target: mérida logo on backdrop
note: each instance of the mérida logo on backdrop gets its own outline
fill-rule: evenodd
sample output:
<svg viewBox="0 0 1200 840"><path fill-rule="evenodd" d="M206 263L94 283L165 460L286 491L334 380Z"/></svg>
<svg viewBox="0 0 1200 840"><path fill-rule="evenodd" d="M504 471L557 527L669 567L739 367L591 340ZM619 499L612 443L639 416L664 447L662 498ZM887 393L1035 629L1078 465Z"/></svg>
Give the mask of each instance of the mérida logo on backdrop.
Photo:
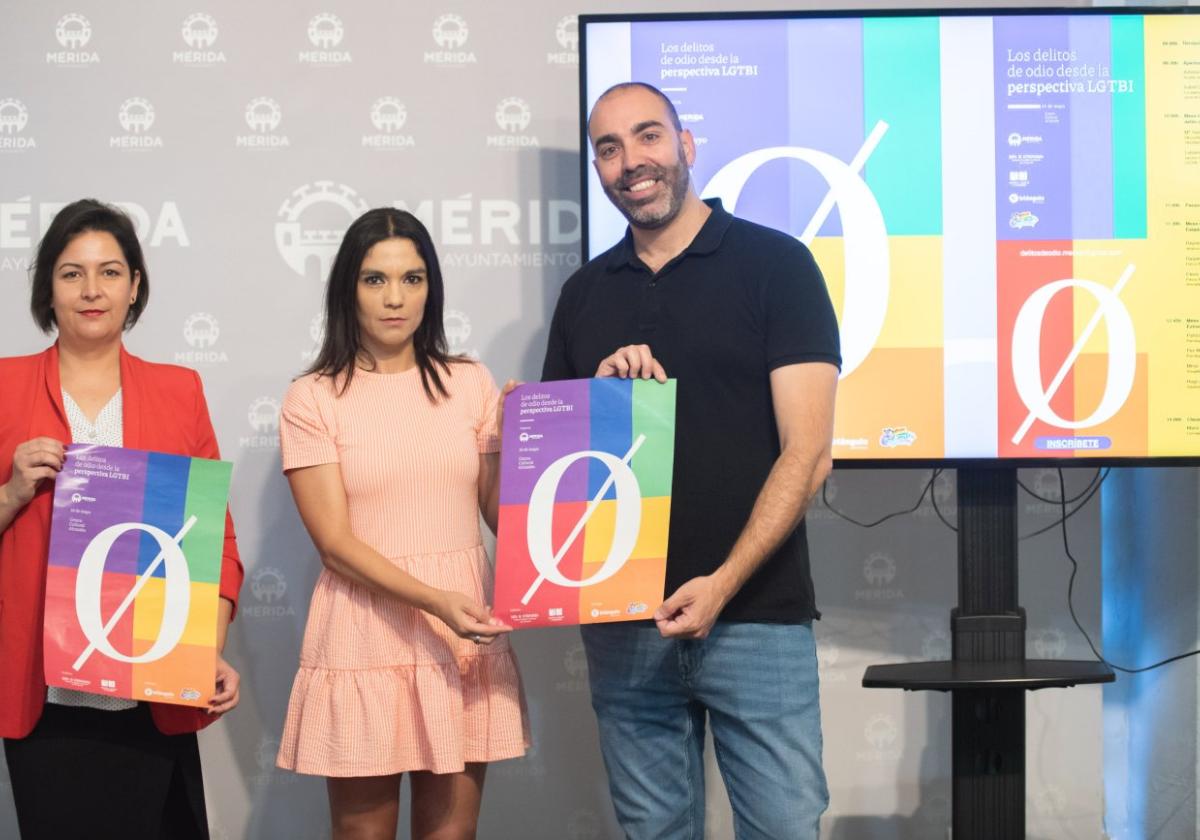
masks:
<svg viewBox="0 0 1200 840"><path fill-rule="evenodd" d="M91 40L93 33L91 23L84 15L72 12L64 15L59 19L55 27L55 38L62 49L49 51L44 55L47 64L63 67L80 68L99 63L100 57L96 51L84 49Z"/></svg>
<svg viewBox="0 0 1200 840"><path fill-rule="evenodd" d="M341 19L333 13L323 11L310 19L307 29L307 35L310 43L316 49L299 52L298 61L303 64L328 67L344 65L352 62L352 56L348 51L336 49L342 42L345 32Z"/></svg>
<svg viewBox="0 0 1200 840"><path fill-rule="evenodd" d="M185 319L182 334L190 349L176 352L173 357L176 364L192 366L202 364L221 364L230 361L225 351L215 346L221 334L218 321L212 314L204 312L194 312Z"/></svg>
<svg viewBox="0 0 1200 840"><path fill-rule="evenodd" d="M219 33L216 21L212 16L205 13L194 13L184 19L181 30L183 41L189 49L172 51L172 63L188 66L210 67L227 62L223 50L213 49Z"/></svg>
<svg viewBox="0 0 1200 840"><path fill-rule="evenodd" d="M376 129L376 133L363 134L361 141L362 147L375 150L388 151L406 149L415 146L414 136L401 131L408 119L408 111L406 105L395 96L383 96L374 101L369 111L369 123Z"/></svg>
<svg viewBox="0 0 1200 840"><path fill-rule="evenodd" d="M239 446L243 449L277 449L279 445L279 429L281 405L277 399L267 396L259 396L250 403L247 414L247 420L254 434L239 437Z"/></svg>
<svg viewBox="0 0 1200 840"><path fill-rule="evenodd" d="M538 137L526 132L532 121L532 112L528 103L522 98L509 96L500 100L494 109L494 120L503 133L489 135L485 138L487 148L508 149L518 149L541 146Z"/></svg>
<svg viewBox="0 0 1200 840"><path fill-rule="evenodd" d="M424 52L423 59L425 63L445 67L463 67L478 62L475 53L465 48L469 37L469 30L466 20L460 15L451 13L441 15L433 22L432 37L438 49Z"/></svg>
<svg viewBox="0 0 1200 840"><path fill-rule="evenodd" d="M578 20L576 15L568 15L561 18L556 24L554 32L555 39L562 50L558 51L547 52L546 57L547 64L565 67L574 67L578 65Z"/></svg>
<svg viewBox="0 0 1200 840"><path fill-rule="evenodd" d="M156 120L156 112L150 101L142 97L132 97L125 100L119 108L117 118L124 134L111 136L109 140L109 148L117 148L127 150L146 150L163 148L163 140L161 136L150 132Z"/></svg>
<svg viewBox="0 0 1200 840"><path fill-rule="evenodd" d="M351 223L370 208L353 188L326 179L299 186L281 205L275 225L275 238L278 251L290 268L298 275L325 282L343 236Z"/></svg>
<svg viewBox="0 0 1200 840"><path fill-rule="evenodd" d="M253 133L236 136L235 147L255 150L270 151L290 147L290 141L287 135L277 131L283 119L282 109L277 101L269 97L259 96L249 101L244 110L244 121Z"/></svg>
<svg viewBox="0 0 1200 840"><path fill-rule="evenodd" d="M29 122L29 113L27 108L21 100L10 98L0 99L0 152L17 152L35 149L37 145L34 136L23 134Z"/></svg>

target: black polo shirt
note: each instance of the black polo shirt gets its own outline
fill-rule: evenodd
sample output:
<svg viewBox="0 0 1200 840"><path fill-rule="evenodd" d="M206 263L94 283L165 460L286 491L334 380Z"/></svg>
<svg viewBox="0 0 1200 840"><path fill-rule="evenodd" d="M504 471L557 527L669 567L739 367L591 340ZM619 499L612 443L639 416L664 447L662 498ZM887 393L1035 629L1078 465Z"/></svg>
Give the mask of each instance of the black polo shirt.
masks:
<svg viewBox="0 0 1200 840"><path fill-rule="evenodd" d="M654 275L637 257L630 232L613 248L584 265L564 284L552 321L542 380L593 377L601 360L623 345L647 343L669 376L677 379L677 420L666 590L668 595L691 578L712 573L725 559L749 518L756 499L781 451L769 384L769 372L780 366L813 361L840 365L838 327L826 287L810 251L791 236L733 217L714 199L711 214L690 245ZM797 623L817 617L804 522L762 565L724 609L721 620Z"/></svg>

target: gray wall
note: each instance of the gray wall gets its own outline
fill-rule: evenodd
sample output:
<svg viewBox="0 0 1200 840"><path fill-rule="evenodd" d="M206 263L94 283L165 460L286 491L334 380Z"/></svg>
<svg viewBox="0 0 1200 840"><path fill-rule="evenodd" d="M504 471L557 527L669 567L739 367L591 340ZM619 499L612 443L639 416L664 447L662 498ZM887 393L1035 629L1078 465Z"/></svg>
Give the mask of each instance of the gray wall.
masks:
<svg viewBox="0 0 1200 840"><path fill-rule="evenodd" d="M577 67L567 0L524 0L520 3L386 3L373 0L256 4L211 0L200 9L214 21L190 19L194 4L8 3L0 5L7 45L0 58L0 146L0 277L11 305L0 310L0 355L34 352L49 341L32 328L25 309L30 251L55 208L84 194L124 203L142 224L153 287L151 306L127 342L135 353L201 370L224 455L236 462L232 502L248 577L227 653L245 677L241 707L201 737L214 838L328 837L323 783L275 770L273 760L318 562L283 481L276 439L278 401L291 378L310 360L318 333L323 274L332 251L320 238L368 206L397 203L431 222L448 282L447 329L455 350L479 355L499 378L537 376L550 311L561 283L579 263ZM925 506L871 531L851 526L819 503L810 514L815 576L824 619L818 624L828 774L832 796L827 838L944 838L949 815L949 704L947 696L864 690L859 685L866 664L948 656L948 611L955 598L954 537ZM580 839L616 837L587 697L586 670L575 630L523 631L515 640L526 679L536 744L528 758L495 766L489 774L481 836ZM1101 690L1081 688L1031 694L1028 705L1029 836L1097 838L1103 819ZM1065 614L1067 565L1053 532L1022 542L1022 600L1028 611L1030 656L1084 658L1088 651ZM838 472L828 488L833 504L866 519L915 502L927 473ZM1069 522L1074 549L1082 563L1075 604L1083 622L1098 634L1100 619L1100 508L1094 504ZM711 759L710 838L732 837L729 812ZM1022 497L1022 534L1053 521L1054 507ZM509 97L522 100L529 118L523 128L501 127L495 112ZM16 835L6 779L0 769L0 837ZM727 2L639 3L639 10L718 9ZM949 475L936 485L939 500L953 517L954 488ZM1031 471L1025 482L1056 493L1050 472ZM297 222L315 238L294 243ZM1090 473L1079 471L1069 485L1082 487ZM797 6L760 0L761 9Z"/></svg>

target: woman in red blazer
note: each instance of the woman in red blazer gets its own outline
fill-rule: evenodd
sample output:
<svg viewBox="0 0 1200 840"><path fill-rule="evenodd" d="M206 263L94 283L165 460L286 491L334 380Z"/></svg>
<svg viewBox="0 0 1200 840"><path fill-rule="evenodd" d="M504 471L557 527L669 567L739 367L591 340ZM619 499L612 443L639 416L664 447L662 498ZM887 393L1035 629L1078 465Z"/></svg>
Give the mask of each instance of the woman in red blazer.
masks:
<svg viewBox="0 0 1200 840"><path fill-rule="evenodd" d="M70 204L55 217L38 248L30 308L43 331L58 330L57 343L36 355L0 359L0 725L20 829L24 838L120 837L125 838L208 838L196 732L237 704L239 676L219 655L216 692L208 710L152 703L136 703L48 688L43 677L42 631L53 480L63 465L65 444L81 436L94 442L206 458L220 457L198 374L185 368L146 362L126 352L121 338L145 308L150 288L142 254L131 220L120 211L90 199ZM232 525L227 515L220 589L219 644L222 648L243 576Z"/></svg>

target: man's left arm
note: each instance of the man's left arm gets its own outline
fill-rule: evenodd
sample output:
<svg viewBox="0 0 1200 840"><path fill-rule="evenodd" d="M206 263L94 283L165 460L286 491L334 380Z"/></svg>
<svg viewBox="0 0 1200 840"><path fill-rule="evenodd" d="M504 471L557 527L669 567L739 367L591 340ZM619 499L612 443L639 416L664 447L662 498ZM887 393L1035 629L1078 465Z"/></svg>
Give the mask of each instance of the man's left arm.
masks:
<svg viewBox="0 0 1200 840"><path fill-rule="evenodd" d="M780 366L770 372L770 386L781 447L780 454L757 497L749 519L724 563L712 574L691 579L674 592L655 613L656 624L664 637L705 638L722 610L757 569L799 525L809 503L830 472L834 401L839 369L831 363L809 362Z"/></svg>

